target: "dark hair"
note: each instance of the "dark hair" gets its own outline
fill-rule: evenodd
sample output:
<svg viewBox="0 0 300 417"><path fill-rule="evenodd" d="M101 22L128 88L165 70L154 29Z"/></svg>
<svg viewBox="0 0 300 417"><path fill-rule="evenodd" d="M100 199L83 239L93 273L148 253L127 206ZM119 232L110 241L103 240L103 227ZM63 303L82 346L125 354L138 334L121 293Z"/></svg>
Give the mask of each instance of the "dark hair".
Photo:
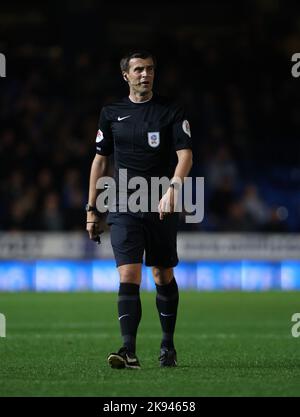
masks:
<svg viewBox="0 0 300 417"><path fill-rule="evenodd" d="M155 68L156 64L156 59L153 54L145 50L135 50L137 51L132 51L128 53L121 59L120 64L121 71L124 72L122 71L128 72L129 68L129 61L133 58L142 58L140 59L152 58L154 65Z"/></svg>

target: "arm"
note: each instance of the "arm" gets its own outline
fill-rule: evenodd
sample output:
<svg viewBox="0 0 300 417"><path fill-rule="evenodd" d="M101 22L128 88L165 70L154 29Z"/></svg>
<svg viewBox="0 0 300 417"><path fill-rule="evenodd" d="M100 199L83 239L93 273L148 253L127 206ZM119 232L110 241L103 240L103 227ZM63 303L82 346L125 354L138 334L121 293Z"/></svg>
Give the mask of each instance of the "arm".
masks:
<svg viewBox="0 0 300 417"><path fill-rule="evenodd" d="M192 160L193 158L191 149L181 149L176 152L178 157L178 162L172 179L171 180L171 184L176 183L180 188L183 183L186 176L187 177L191 169L193 163ZM176 203L178 195L178 189L173 189L175 188L170 187L164 195L160 201L158 208L159 212L160 220L162 220L164 216L164 213L173 213Z"/></svg>
<svg viewBox="0 0 300 417"><path fill-rule="evenodd" d="M109 157L98 154L96 154L91 166L89 188L89 195L88 202L91 206L96 207L96 200L99 193L99 190L96 189L96 184L98 179L106 175L108 169L109 161ZM98 235L99 231L99 218L95 212L89 211L91 212L87 212L87 219L86 230L88 231L90 239L94 238Z"/></svg>
<svg viewBox="0 0 300 417"><path fill-rule="evenodd" d="M171 182L181 181L182 185L185 177L187 177L192 167L193 163L193 158L191 149L183 149L178 151L177 152L178 162L176 167L175 170L173 178ZM181 179L178 181L179 177Z"/></svg>

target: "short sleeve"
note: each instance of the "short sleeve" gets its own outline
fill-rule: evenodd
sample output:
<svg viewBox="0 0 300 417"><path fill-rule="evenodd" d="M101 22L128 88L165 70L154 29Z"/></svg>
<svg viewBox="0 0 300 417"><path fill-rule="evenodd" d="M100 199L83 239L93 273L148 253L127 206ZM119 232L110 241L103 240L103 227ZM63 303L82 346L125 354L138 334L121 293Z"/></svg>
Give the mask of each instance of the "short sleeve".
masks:
<svg viewBox="0 0 300 417"><path fill-rule="evenodd" d="M192 145L191 132L190 125L185 113L184 109L180 106L176 106L174 110L173 118L172 131L174 148L175 150L188 149L192 149Z"/></svg>
<svg viewBox="0 0 300 417"><path fill-rule="evenodd" d="M111 129L111 125L110 121L107 116L107 112L105 106L101 111L99 119L97 135L96 136L96 153L100 155L107 156L108 156L113 153L114 148L113 143L113 138Z"/></svg>

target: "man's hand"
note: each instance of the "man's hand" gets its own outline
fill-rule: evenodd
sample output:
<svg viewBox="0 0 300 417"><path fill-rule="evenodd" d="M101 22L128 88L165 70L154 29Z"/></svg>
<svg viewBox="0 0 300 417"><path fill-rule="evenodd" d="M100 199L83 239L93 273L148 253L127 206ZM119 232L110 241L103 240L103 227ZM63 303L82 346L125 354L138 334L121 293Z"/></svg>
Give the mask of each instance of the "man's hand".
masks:
<svg viewBox="0 0 300 417"><path fill-rule="evenodd" d="M96 240L97 238L100 234L101 233L100 228L100 220L98 216L93 212L89 212L87 213L87 217L86 230L87 230L89 234L89 238L92 240Z"/></svg>
<svg viewBox="0 0 300 417"><path fill-rule="evenodd" d="M160 201L158 206L159 216L160 220L163 220L164 216L170 213L173 213L177 203L178 197L178 190L172 187L169 187L167 191L162 197Z"/></svg>

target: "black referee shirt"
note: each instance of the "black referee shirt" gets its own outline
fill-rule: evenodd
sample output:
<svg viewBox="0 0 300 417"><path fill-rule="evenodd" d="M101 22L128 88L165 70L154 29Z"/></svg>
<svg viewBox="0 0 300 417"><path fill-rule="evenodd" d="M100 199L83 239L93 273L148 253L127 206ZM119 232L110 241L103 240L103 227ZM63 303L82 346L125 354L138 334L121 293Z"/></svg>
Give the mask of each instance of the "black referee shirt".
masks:
<svg viewBox="0 0 300 417"><path fill-rule="evenodd" d="M96 141L96 152L101 155L108 156L114 153L115 176L116 180L119 169L127 169L128 180L134 176L141 176L148 180L152 177L159 177L166 176L170 178L173 174L175 151L187 148L191 150L191 134L188 120L182 107L166 98L154 94L150 100L139 103L134 103L127 97L118 102L103 107L100 116Z"/></svg>

